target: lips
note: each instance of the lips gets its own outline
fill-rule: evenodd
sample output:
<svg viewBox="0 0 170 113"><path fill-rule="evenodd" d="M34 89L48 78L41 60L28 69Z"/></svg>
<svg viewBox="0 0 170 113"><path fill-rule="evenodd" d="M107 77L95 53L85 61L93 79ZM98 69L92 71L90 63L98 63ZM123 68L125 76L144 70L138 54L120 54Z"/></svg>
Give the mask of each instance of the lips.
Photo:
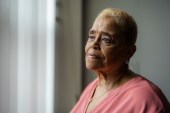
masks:
<svg viewBox="0 0 170 113"><path fill-rule="evenodd" d="M87 54L87 57L91 59L101 59L101 57L97 56L99 55L93 54L89 53L91 54Z"/></svg>

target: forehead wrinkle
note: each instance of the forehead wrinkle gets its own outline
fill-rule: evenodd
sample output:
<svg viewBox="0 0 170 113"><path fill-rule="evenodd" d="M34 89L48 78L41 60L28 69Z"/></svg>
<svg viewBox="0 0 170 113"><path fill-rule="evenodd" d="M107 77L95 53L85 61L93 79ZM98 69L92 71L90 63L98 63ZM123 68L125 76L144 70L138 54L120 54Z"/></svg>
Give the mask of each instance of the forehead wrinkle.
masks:
<svg viewBox="0 0 170 113"><path fill-rule="evenodd" d="M101 18L96 18L96 19L90 31L88 32L91 34L93 34L99 32L104 32L109 34L113 36L114 34L115 36L116 30L114 28L116 27L113 20L111 19L113 18L107 17L108 18L104 17L106 18L103 17Z"/></svg>

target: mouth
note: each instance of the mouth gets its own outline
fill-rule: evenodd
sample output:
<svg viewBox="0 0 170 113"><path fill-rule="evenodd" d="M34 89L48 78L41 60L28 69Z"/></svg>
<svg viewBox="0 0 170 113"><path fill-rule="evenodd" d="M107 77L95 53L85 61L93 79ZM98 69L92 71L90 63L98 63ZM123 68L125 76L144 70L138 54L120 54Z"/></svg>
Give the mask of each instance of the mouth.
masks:
<svg viewBox="0 0 170 113"><path fill-rule="evenodd" d="M94 54L87 54L87 58L94 59L100 59L102 58Z"/></svg>

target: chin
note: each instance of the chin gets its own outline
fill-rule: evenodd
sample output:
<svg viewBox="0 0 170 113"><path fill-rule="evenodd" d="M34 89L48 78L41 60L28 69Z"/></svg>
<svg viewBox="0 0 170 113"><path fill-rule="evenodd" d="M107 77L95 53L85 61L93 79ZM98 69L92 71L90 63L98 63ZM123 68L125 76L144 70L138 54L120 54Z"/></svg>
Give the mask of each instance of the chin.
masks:
<svg viewBox="0 0 170 113"><path fill-rule="evenodd" d="M86 68L90 70L95 70L100 69L100 66L96 65L88 64L86 64Z"/></svg>

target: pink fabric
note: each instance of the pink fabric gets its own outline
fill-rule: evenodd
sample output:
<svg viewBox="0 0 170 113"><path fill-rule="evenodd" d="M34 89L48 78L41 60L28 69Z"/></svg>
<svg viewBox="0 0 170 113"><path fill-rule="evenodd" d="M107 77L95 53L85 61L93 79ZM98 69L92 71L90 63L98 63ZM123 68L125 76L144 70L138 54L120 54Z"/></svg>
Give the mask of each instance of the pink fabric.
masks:
<svg viewBox="0 0 170 113"><path fill-rule="evenodd" d="M141 76L139 76L129 81L125 84L114 90L111 90L105 99L94 108L90 113L170 113L170 108L168 100L166 98L158 87L151 82L147 80L143 77ZM95 79L92 83L88 85L88 86L84 91L81 96L78 102L74 107L70 113L85 113L90 100L95 89L97 85L98 79Z"/></svg>

